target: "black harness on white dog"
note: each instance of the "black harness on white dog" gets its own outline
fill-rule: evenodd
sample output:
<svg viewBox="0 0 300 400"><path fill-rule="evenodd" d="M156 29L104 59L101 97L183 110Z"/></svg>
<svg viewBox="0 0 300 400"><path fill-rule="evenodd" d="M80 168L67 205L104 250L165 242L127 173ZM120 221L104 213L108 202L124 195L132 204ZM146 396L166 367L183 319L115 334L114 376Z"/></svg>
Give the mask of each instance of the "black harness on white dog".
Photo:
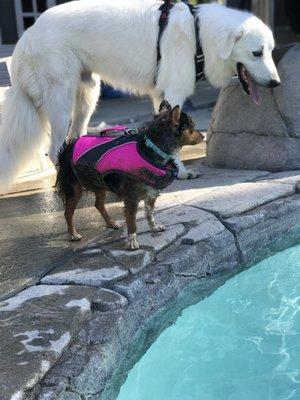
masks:
<svg viewBox="0 0 300 400"><path fill-rule="evenodd" d="M195 81L197 82L201 80L205 79L204 66L204 56L202 48L200 41L199 32L199 26L196 14L196 7L191 4L186 0L180 0L188 6L190 11L194 18L195 22L196 49L195 60L195 64L196 72ZM175 0L164 0L164 2L159 9L161 13L159 21L159 31L157 45L157 64L158 66L161 59L160 43L162 35L167 25L170 11L175 4Z"/></svg>

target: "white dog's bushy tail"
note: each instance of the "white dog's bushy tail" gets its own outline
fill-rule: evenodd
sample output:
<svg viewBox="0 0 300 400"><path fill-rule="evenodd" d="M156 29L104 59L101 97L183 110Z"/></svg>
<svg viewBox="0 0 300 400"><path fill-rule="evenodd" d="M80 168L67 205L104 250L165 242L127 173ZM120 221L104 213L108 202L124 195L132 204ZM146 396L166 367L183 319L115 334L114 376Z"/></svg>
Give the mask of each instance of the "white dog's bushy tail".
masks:
<svg viewBox="0 0 300 400"><path fill-rule="evenodd" d="M47 130L47 121L41 112L37 110L32 100L23 89L17 83L9 89L5 100L3 112L1 116L0 131L0 194L6 193L15 179L17 174L23 166L35 157L44 141Z"/></svg>

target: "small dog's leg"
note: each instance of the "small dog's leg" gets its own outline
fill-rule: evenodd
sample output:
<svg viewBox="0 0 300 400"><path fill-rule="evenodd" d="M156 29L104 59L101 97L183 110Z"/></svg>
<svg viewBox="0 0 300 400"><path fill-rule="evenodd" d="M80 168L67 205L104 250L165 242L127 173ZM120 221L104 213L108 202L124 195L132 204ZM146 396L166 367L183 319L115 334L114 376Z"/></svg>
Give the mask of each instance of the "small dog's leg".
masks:
<svg viewBox="0 0 300 400"><path fill-rule="evenodd" d="M125 208L124 209L125 217L127 226L128 236L126 246L127 249L132 251L135 250L139 249L139 245L137 240L137 236L136 217L138 206L138 201L127 198L125 198L124 201Z"/></svg>
<svg viewBox="0 0 300 400"><path fill-rule="evenodd" d="M75 186L74 184L74 197L67 199L66 198L65 218L67 223L68 229L68 240L74 242L80 241L83 237L78 233L77 232L73 222L73 218L76 207L81 197L82 193L82 187L80 184L76 184Z"/></svg>
<svg viewBox="0 0 300 400"><path fill-rule="evenodd" d="M149 198L149 196L145 201L145 213L147 220L149 226L152 232L158 232L165 231L166 229L164 225L156 223L155 219L154 218L154 211L155 203L157 199L157 197L153 198Z"/></svg>
<svg viewBox="0 0 300 400"><path fill-rule="evenodd" d="M105 203L106 195L107 192L105 188L101 189L94 193L96 197L95 206L100 213L104 220L107 226L108 227L114 229L118 229L122 226L121 225L115 222L109 215L105 207Z"/></svg>

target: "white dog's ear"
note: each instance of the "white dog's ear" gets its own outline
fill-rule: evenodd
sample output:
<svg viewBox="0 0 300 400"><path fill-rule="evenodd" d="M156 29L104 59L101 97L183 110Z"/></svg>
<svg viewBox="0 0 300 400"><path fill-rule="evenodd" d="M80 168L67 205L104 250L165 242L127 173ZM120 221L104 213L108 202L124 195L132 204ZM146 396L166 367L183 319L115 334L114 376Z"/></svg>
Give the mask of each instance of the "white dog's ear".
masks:
<svg viewBox="0 0 300 400"><path fill-rule="evenodd" d="M218 49L220 57L224 60L227 60L230 56L234 47L235 43L241 39L243 35L243 34L242 30L238 32L229 32L226 36L226 34L219 38L218 41Z"/></svg>

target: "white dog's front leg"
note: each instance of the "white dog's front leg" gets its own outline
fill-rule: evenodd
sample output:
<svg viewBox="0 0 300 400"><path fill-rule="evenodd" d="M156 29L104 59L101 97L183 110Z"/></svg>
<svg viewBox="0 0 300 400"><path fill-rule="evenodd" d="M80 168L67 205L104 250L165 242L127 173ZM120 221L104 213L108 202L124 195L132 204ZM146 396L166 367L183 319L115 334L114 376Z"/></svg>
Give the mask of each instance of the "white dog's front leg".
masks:
<svg viewBox="0 0 300 400"><path fill-rule="evenodd" d="M178 179L184 180L189 179L194 179L200 177L200 172L194 169L187 169L184 165L180 158L179 152L175 154L175 161L178 167Z"/></svg>

